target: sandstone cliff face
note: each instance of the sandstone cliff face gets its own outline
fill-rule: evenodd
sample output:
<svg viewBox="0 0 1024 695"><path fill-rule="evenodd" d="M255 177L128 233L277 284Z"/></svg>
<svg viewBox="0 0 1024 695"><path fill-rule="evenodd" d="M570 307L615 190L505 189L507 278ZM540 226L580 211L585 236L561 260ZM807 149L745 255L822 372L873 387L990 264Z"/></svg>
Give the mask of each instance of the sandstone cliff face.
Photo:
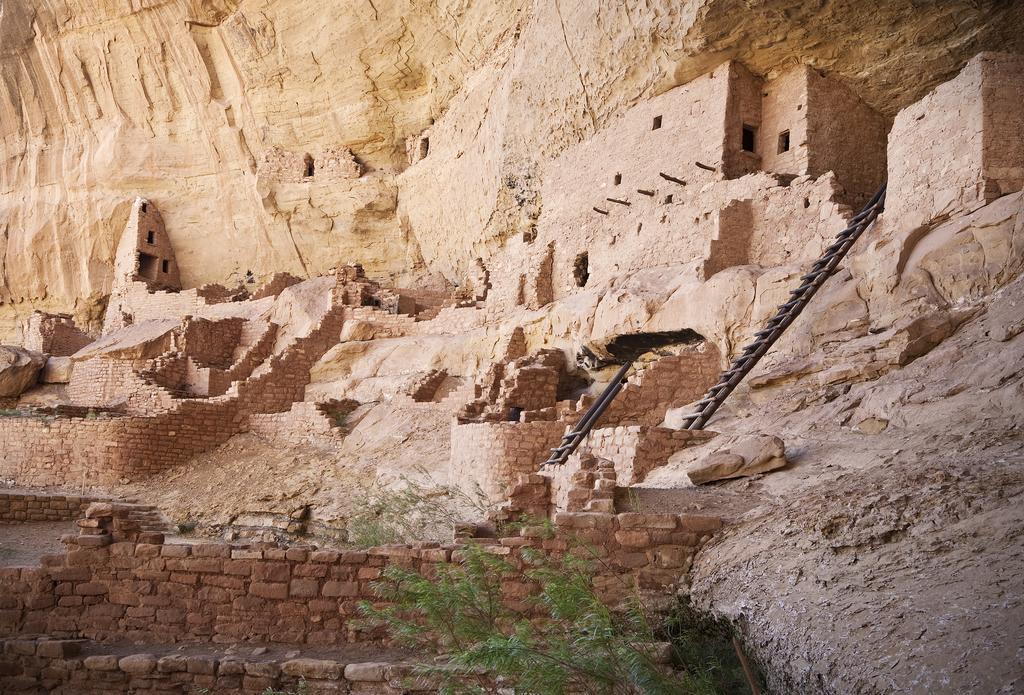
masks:
<svg viewBox="0 0 1024 695"><path fill-rule="evenodd" d="M233 316L230 353L258 388L277 369L284 393L199 450L150 478L119 479L174 511L245 525L301 512L317 523L344 520L358 483L426 472L459 483L489 464L458 423L468 402L497 406L504 368L543 346L580 357L583 344L605 355L621 336L673 334L698 343L704 369L676 374L695 392L675 402L670 374L657 416L695 394L773 312L852 214L850 204L888 173L888 209L713 423L725 435L779 434L792 465L762 481L722 484L757 506L704 551L693 568L693 597L740 624L779 692L873 692L1012 684L1012 618L981 625L973 618L1001 600L1020 546L1021 307L1024 220L1021 56L980 50L1024 51L1024 10L1010 2L889 3L708 0L625 3L606 0L371 0L358 3L253 0L108 2L0 0L0 340L36 308L73 312L79 325L98 329L108 300L116 350L102 340L77 357L104 350L141 361L171 352L170 338ZM820 130L829 146L849 124L869 147L857 172L777 168L778 113L820 87L823 107L847 106L857 114ZM117 273L135 278L150 226L130 225L121 269L114 262L118 236L147 200L159 207L179 278L156 293L142 281L116 289ZM334 308L349 289L326 276L291 284L357 261L387 292ZM283 271L297 276L247 302L223 287L216 298L195 288L207 282L250 286ZM693 458L686 449L642 481L647 487L674 489ZM760 166L751 165L738 141L745 110L758 111ZM944 603L962 603L935 635L921 579ZM166 391L179 374L167 360L144 370ZM546 450L540 434L522 456L532 472ZM1010 528L987 548L977 534L987 524ZM890 639L916 659L879 661ZM73 370L52 393L79 401ZM509 428L536 424L560 437L562 422L491 422ZM947 659L962 638L982 658ZM401 317L383 310L384 299L416 305ZM1009 566L989 575L979 551ZM878 597L897 590L916 613ZM944 579L962 569L972 581L949 588ZM978 662L994 670L980 681L969 670ZM78 382L103 378L76 365ZM563 406L574 398L547 384ZM1019 592L1004 603L1019 613Z"/></svg>
<svg viewBox="0 0 1024 695"><path fill-rule="evenodd" d="M734 55L764 75L804 61L846 80L873 106L889 115L956 71L967 57L985 46L1012 48L1022 42L1021 20L1012 3L946 3L925 13L913 3L831 3L823 7L793 1L751 4L720 0L627 4L590 0L527 2L404 0L323 5L304 1L152 0L141 3L6 0L0 10L0 336L10 336L33 307L75 312L79 322L97 326L112 277L110 265L131 197L142 194L160 205L182 265L185 288L215 281L228 284L282 270L309 277L345 261L361 262L376 275L408 278L409 269L440 270L457 282L477 256L485 257L504 239L532 226L541 205L542 164L596 131L625 106L683 83ZM430 129L429 156L406 175L406 138ZM344 164L351 151L364 173L354 178Z"/></svg>

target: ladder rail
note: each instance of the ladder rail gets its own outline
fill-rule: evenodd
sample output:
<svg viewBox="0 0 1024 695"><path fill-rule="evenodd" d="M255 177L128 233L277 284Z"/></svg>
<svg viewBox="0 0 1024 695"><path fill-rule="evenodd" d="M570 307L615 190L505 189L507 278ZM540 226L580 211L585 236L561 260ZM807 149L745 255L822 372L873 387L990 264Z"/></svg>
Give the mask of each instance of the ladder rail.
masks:
<svg viewBox="0 0 1024 695"><path fill-rule="evenodd" d="M718 380L695 405L695 411L683 418L684 430L700 430L800 314L824 283L834 274L852 246L884 209L886 186L884 183L866 205L850 221L847 227L838 234L835 241L825 249L822 256L813 264L811 271L801 277L801 284L790 293L790 299L779 307L764 328L755 333L755 340L744 347L743 351L720 376ZM626 384L626 375L632 365L632 360L626 360L612 380L571 431L565 434L559 446L551 449L551 455L541 466L564 464L570 455L575 451Z"/></svg>
<svg viewBox="0 0 1024 695"><path fill-rule="evenodd" d="M627 360L622 365L599 397L587 410L584 415L573 429L564 435L561 444L557 447L551 450L551 455L541 466L564 464L568 458L584 440L599 418L605 412L619 392L625 387L627 380L626 376L632 365L632 360Z"/></svg>
<svg viewBox="0 0 1024 695"><path fill-rule="evenodd" d="M801 285L790 293L792 299L781 305L763 329L755 333L756 340L744 347L741 357L737 358L697 404L694 412L683 418L684 429L699 430L704 426L745 377L798 317L824 283L834 274L852 246L884 209L886 187L884 183L867 204L836 237L837 241L828 247L821 258L815 263L811 272L803 276Z"/></svg>

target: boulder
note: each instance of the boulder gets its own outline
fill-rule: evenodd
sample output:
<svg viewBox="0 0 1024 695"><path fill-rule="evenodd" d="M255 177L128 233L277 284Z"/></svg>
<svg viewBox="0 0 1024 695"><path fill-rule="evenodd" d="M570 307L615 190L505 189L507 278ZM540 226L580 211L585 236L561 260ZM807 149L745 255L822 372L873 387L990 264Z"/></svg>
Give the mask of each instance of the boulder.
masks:
<svg viewBox="0 0 1024 695"><path fill-rule="evenodd" d="M70 382L73 365L72 358L67 356L55 357L51 356L46 360L39 378L40 382L46 384L65 384Z"/></svg>
<svg viewBox="0 0 1024 695"><path fill-rule="evenodd" d="M39 373L45 362L45 356L16 346L0 346L0 398L12 398L20 396L24 391L37 383Z"/></svg>
<svg viewBox="0 0 1024 695"><path fill-rule="evenodd" d="M784 442L777 437L768 434L734 440L729 446L712 453L688 466L685 471L693 484L701 484L718 480L755 475L784 467L788 462L785 456Z"/></svg>

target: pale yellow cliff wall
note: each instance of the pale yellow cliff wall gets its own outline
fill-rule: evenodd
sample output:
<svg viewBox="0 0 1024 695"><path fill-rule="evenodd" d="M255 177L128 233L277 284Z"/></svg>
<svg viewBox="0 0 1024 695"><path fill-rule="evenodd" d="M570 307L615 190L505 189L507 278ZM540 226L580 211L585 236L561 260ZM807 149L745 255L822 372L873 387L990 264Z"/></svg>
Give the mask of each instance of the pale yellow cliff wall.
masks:
<svg viewBox="0 0 1024 695"><path fill-rule="evenodd" d="M0 10L0 337L7 338L34 307L74 312L80 324L97 325L112 277L111 260L132 199L141 194L162 210L186 288L209 282L235 283L251 271L259 280L278 270L312 276L344 261L359 261L381 278L437 268L456 280L479 258L534 223L541 207L542 165L599 130L627 107L689 81L734 56L767 80L803 61L847 82L870 105L888 116L958 70L980 48L1021 49L1020 13L1009 3L955 1L924 11L908 0L867 7L854 1L819 6L793 0L764 7L730 0L660 0L635 6L609 0L381 0L353 3L315 3L304 0L154 0L127 4L108 0L6 0ZM305 176L263 165L281 150L298 159L343 156L348 149L366 169L361 177ZM430 154L406 174L405 140L431 127Z"/></svg>

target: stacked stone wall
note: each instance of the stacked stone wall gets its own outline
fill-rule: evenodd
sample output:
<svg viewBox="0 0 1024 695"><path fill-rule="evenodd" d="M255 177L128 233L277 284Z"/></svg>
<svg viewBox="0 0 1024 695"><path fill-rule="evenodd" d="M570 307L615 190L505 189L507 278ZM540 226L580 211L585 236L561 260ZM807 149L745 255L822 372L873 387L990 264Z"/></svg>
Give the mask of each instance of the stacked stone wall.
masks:
<svg viewBox="0 0 1024 695"><path fill-rule="evenodd" d="M460 546L431 544L384 546L363 551L340 551L217 543L164 544L162 534L132 532L133 525L92 511L80 522L84 535L68 539L70 550L65 554L45 557L41 568L0 568L0 636L35 634L109 642L126 639L139 644L189 642L237 643L246 642L323 645L382 640L383 632L360 622L359 601L380 601L373 587L389 564L429 574L439 563L459 562ZM499 539L474 539L489 551L518 564L525 549L560 554L572 552L594 560L593 584L602 599L614 603L639 590L664 591L684 581L697 548L720 526L719 518L695 515L580 512L557 514L553 537L545 529L523 528L517 535ZM517 607L538 588L514 576L503 587L504 600Z"/></svg>
<svg viewBox="0 0 1024 695"><path fill-rule="evenodd" d="M332 448L340 446L343 441L343 436L332 416L343 416L353 408L346 403L356 403L352 401L337 404L303 402L294 403L287 412L264 414L255 414L249 417L249 426L252 433L274 442L298 446L314 446Z"/></svg>
<svg viewBox="0 0 1024 695"><path fill-rule="evenodd" d="M1024 183L1024 122L1020 107L1020 95L1024 87L1024 56L984 53L971 60L956 78L940 85L923 99L900 112L895 119L888 141L889 180L885 216L907 231L959 213L973 211L997 197L1020 189Z"/></svg>
<svg viewBox="0 0 1024 695"><path fill-rule="evenodd" d="M123 405L133 414L145 414L161 412L174 407L174 397L163 384L172 385L184 381L184 365L165 361L152 380L148 380L138 370L145 365L145 361L136 361L95 357L76 362L67 389L67 397L77 405L100 407L109 407Z"/></svg>
<svg viewBox="0 0 1024 695"><path fill-rule="evenodd" d="M450 482L467 490L478 487L494 502L503 501L506 491L519 475L537 472L542 462L547 459L551 448L557 446L566 430L565 423L557 421L537 421L528 423L510 422L453 424L451 434Z"/></svg>
<svg viewBox="0 0 1024 695"><path fill-rule="evenodd" d="M642 482L650 471L665 465L672 454L687 447L703 443L715 435L710 432L671 429L662 427L634 426L605 427L593 430L576 455L591 454L599 458L614 462L617 483L621 485L630 485Z"/></svg>
<svg viewBox="0 0 1024 695"><path fill-rule="evenodd" d="M79 519L87 506L94 502L101 501L101 498L83 496L14 491L0 491L0 524L63 521L73 521Z"/></svg>
<svg viewBox="0 0 1024 695"><path fill-rule="evenodd" d="M408 695L438 692L437 680L415 674L413 663L345 660L343 655L330 654L330 658L237 655L216 649L183 653L165 645L155 648L96 645L80 641L43 638L0 639L0 692L44 692L59 695L80 695L84 693L131 694L163 692L265 695L269 692L305 692L311 695L342 693L373 695Z"/></svg>
<svg viewBox="0 0 1024 695"><path fill-rule="evenodd" d="M697 348L674 356L665 357L649 364L638 374L633 376L602 416L598 424L605 427L622 424L655 426L661 423L669 409L679 407L697 400L716 382L722 367L720 354L714 346L705 343Z"/></svg>
<svg viewBox="0 0 1024 695"><path fill-rule="evenodd" d="M750 245L753 226L751 200L732 201L718 212L715 236L710 239L708 252L702 268L703 278L707 280L720 271L730 267L745 265L750 262Z"/></svg>
<svg viewBox="0 0 1024 695"><path fill-rule="evenodd" d="M239 382L233 387L238 397L251 413L270 413L287 411L295 402L303 400L306 385L310 383L310 369L332 346L338 343L344 319L344 307L334 307L328 311L317 326L306 336L297 339L285 350L272 356L258 368L257 374L243 382Z"/></svg>
<svg viewBox="0 0 1024 695"><path fill-rule="evenodd" d="M93 341L89 335L76 327L73 320L69 315L59 314L52 314L36 311L31 315L26 323L23 333L24 337L23 344L26 349L51 356L70 356Z"/></svg>
<svg viewBox="0 0 1024 695"><path fill-rule="evenodd" d="M234 400L221 402L199 401L181 401L174 410L151 416L48 417L44 416L0 417L0 476L14 479L24 485L110 485L124 477L130 478L155 474L185 462L195 455L214 448L245 429L245 419Z"/></svg>

